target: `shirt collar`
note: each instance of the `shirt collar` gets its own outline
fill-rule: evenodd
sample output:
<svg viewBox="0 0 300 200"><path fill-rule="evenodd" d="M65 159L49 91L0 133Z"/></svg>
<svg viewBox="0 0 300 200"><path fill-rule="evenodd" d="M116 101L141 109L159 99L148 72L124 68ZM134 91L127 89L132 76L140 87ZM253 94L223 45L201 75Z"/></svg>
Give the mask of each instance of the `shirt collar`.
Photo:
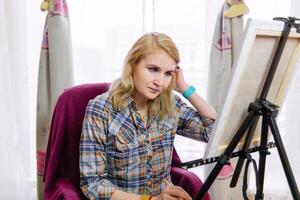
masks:
<svg viewBox="0 0 300 200"><path fill-rule="evenodd" d="M137 106L132 97L133 96L128 95L125 101L124 108L128 107L129 106L133 106L131 107L135 109L136 110L137 110Z"/></svg>

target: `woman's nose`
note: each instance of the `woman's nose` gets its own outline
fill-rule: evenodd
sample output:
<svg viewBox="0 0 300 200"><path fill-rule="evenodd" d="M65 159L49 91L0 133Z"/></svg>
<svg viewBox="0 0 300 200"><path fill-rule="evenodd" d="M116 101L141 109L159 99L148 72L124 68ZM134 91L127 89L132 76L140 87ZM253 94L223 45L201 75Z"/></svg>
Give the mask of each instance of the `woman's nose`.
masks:
<svg viewBox="0 0 300 200"><path fill-rule="evenodd" d="M162 86L163 82L163 76L161 75L159 75L155 77L154 83L158 86Z"/></svg>

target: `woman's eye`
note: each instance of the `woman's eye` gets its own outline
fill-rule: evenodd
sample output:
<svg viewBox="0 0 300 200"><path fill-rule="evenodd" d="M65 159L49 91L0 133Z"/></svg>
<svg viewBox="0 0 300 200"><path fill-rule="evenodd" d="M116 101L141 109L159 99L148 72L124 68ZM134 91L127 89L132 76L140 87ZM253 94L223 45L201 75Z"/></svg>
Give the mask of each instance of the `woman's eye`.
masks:
<svg viewBox="0 0 300 200"><path fill-rule="evenodd" d="M157 72L159 70L156 68L148 68L150 72Z"/></svg>
<svg viewBox="0 0 300 200"><path fill-rule="evenodd" d="M172 76L172 72L166 72L166 74L165 72L166 76Z"/></svg>

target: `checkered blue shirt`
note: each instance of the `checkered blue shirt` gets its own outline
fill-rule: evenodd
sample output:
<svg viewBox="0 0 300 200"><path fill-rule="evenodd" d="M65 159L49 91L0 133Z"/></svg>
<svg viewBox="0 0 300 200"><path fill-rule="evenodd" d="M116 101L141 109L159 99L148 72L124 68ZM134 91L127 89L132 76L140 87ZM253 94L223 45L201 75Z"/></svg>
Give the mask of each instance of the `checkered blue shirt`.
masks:
<svg viewBox="0 0 300 200"><path fill-rule="evenodd" d="M115 111L109 98L109 91L90 101L87 107L83 123L80 145L80 182L81 188L85 195L91 199L110 199L113 192L117 190L138 194L150 194L154 196L159 194L164 190L165 186L163 179L170 181L170 176L172 152L175 134L177 134L201 141L207 142L213 125L213 120L202 117L192 108L182 101L178 96L174 94L176 108L174 117L161 120L155 117L149 119L146 126L143 121L132 98L128 97L125 108L119 112Z"/></svg>

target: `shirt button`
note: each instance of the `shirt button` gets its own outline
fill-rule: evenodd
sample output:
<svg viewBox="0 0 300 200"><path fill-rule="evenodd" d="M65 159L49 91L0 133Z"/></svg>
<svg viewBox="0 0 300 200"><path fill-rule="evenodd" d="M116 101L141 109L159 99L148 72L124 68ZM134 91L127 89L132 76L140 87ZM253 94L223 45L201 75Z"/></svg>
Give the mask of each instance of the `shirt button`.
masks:
<svg viewBox="0 0 300 200"><path fill-rule="evenodd" d="M152 181L148 181L148 187L151 188L152 188L153 184Z"/></svg>

